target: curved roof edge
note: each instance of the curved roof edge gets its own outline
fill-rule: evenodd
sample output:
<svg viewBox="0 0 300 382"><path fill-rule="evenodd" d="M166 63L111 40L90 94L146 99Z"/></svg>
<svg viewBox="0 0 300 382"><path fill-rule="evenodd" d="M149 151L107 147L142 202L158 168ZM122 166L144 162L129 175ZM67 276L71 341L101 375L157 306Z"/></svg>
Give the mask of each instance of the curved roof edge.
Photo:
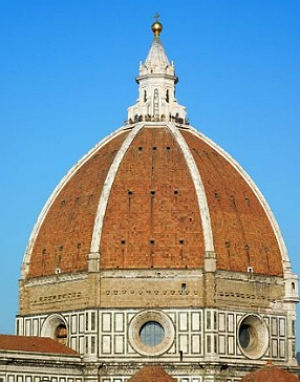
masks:
<svg viewBox="0 0 300 382"><path fill-rule="evenodd" d="M122 126L103 139L90 150L69 170L56 187L48 199L41 212L36 222L29 238L28 244L23 257L21 273L21 279L25 278L29 270L30 259L34 244L44 220L48 212L59 193L76 172L100 149L116 137L126 130L130 131L128 135L122 143L118 152L109 168L99 200L96 215L94 221L92 237L90 245L90 254L100 256L100 246L103 223L111 189L117 172L122 161L130 145L138 133L145 127L165 127L169 129L181 149L190 173L195 188L203 231L204 248L205 252L214 252L214 243L209 208L204 187L199 170L188 145L179 129L186 129L206 143L232 165L235 170L239 173L254 193L259 201L270 223L276 238L280 250L284 275L286 276L291 274L291 267L289 258L285 243L278 224L272 211L266 200L252 179L239 163L227 152L206 136L193 127L178 124L170 122L141 122L127 126Z"/></svg>
<svg viewBox="0 0 300 382"><path fill-rule="evenodd" d="M219 146L219 145L192 126L189 126L189 128L194 134L202 139L210 146L226 159L238 172L243 178L249 186L253 191L260 203L262 207L266 214L275 234L280 250L282 258L282 263L284 274L291 273L291 268L290 261L285 243L283 237L276 219L270 207L265 198L253 180L243 167L226 151Z"/></svg>
<svg viewBox="0 0 300 382"><path fill-rule="evenodd" d="M32 231L31 232L27 246L25 250L22 262L21 273L21 279L24 279L28 272L31 255L35 240L46 216L53 203L57 196L65 185L76 172L93 156L95 152L114 138L124 131L132 129L132 126L122 126L116 130L107 136L106 136L85 154L79 160L65 175L54 189L45 204L40 213Z"/></svg>

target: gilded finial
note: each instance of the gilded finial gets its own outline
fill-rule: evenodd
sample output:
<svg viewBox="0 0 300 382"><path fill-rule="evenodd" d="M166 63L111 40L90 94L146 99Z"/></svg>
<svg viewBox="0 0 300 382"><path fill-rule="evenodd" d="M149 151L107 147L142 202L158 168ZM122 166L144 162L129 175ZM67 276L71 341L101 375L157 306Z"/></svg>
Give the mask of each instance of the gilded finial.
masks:
<svg viewBox="0 0 300 382"><path fill-rule="evenodd" d="M160 16L157 12L154 16L155 20L156 20L152 25L151 27L155 37L159 37L161 32L163 28L162 24L158 21L158 20Z"/></svg>

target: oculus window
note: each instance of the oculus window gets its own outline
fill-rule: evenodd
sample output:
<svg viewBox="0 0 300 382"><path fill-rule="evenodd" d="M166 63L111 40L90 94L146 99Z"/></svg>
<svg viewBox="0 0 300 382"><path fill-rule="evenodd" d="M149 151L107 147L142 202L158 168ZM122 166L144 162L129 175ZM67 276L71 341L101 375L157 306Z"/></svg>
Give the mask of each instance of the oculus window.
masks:
<svg viewBox="0 0 300 382"><path fill-rule="evenodd" d="M129 324L129 341L132 347L140 354L150 356L157 356L167 352L174 343L175 332L173 323L169 316L160 311L147 310L140 312L133 317Z"/></svg>
<svg viewBox="0 0 300 382"><path fill-rule="evenodd" d="M248 315L242 319L239 325L238 330L238 343L241 350L245 356L251 359L258 359L262 357L265 353L267 349L268 345L268 330L266 324L263 319L256 315Z"/></svg>
<svg viewBox="0 0 300 382"><path fill-rule="evenodd" d="M151 321L147 322L141 327L140 332L140 337L142 342L146 345L151 347L156 346L162 342L165 336L165 331L161 324L155 321Z"/></svg>

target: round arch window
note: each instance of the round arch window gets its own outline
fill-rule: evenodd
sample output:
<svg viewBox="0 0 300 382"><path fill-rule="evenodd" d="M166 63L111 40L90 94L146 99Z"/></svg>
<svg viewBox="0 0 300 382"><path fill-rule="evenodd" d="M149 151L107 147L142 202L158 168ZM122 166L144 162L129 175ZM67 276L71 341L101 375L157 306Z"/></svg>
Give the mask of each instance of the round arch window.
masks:
<svg viewBox="0 0 300 382"><path fill-rule="evenodd" d="M65 321L62 316L58 315L55 314L48 317L45 321L42 328L41 335L44 337L49 337L53 339L62 344L66 345L68 340L68 332L67 325Z"/></svg>
<svg viewBox="0 0 300 382"><path fill-rule="evenodd" d="M172 345L174 341L174 333L175 333L173 324L169 317L160 311L145 311L136 315L131 321L129 325L129 341L133 348L140 354L150 356L156 356L165 353Z"/></svg>
<svg viewBox="0 0 300 382"><path fill-rule="evenodd" d="M253 315L248 315L241 320L238 329L238 343L241 350L246 357L253 359L257 359L262 357L265 353L267 349L268 345L268 331L267 327L265 323L259 316Z"/></svg>

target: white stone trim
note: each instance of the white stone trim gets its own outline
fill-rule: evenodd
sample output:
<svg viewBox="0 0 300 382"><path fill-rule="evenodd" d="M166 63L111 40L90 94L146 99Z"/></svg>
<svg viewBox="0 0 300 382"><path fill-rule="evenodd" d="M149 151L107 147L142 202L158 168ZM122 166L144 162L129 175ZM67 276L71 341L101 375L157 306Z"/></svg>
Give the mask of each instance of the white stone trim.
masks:
<svg viewBox="0 0 300 382"><path fill-rule="evenodd" d="M77 171L101 148L124 131L127 129L123 126L114 132L106 137L97 144L76 163L68 172L62 179L56 187L48 199L41 212L36 222L32 231L23 257L21 273L21 279L25 278L29 270L29 265L32 252L36 238L47 214L56 198L62 189L68 182Z"/></svg>
<svg viewBox="0 0 300 382"><path fill-rule="evenodd" d="M152 43L149 53L144 64L140 63L139 72L139 76L135 79L139 85L139 97L135 105L128 108L128 122L143 121L172 121L176 118L185 121L186 117L186 110L184 106L179 105L175 97L175 85L179 79L175 75L174 63L170 64L160 39L155 37ZM157 98L154 96L157 90Z"/></svg>
<svg viewBox="0 0 300 382"><path fill-rule="evenodd" d="M144 127L145 123L140 123L135 125L128 136L126 138L115 157L113 162L108 172L99 201L95 219L91 243L90 252L92 254L100 254L100 245L104 219L112 186L119 168L124 156L132 142L140 130Z"/></svg>
<svg viewBox="0 0 300 382"><path fill-rule="evenodd" d="M128 326L128 338L131 345L137 352L143 355L148 356L158 356L162 354L167 352L175 341L175 330L174 325L172 321L169 316L161 311L155 310L143 310L133 317ZM144 343L143 342L140 336L140 332L143 325L151 321L159 323L163 329L164 333L164 337L161 342L154 346L150 346Z"/></svg>
<svg viewBox="0 0 300 382"><path fill-rule="evenodd" d="M269 346L269 337L270 337L267 325L263 318L256 314L251 313L246 315L242 317L237 326L237 343L241 351L247 358L256 360L262 358L265 354ZM243 330L248 332L249 338L249 343L244 343L241 339L241 333Z"/></svg>
<svg viewBox="0 0 300 382"><path fill-rule="evenodd" d="M200 216L202 224L203 233L204 239L204 248L205 252L214 252L214 245L213 236L210 217L209 209L204 186L201 177L194 159L192 154L185 140L181 134L179 129L175 125L171 123L167 123L168 128L172 133L181 149L192 177L194 184L196 192L197 197Z"/></svg>
<svg viewBox="0 0 300 382"><path fill-rule="evenodd" d="M206 346L208 337L217 337L218 341L217 349L220 363L238 361L240 365L250 362L247 354L245 355L239 349L238 329L246 316L254 316L266 323L269 329L269 333L262 333L266 340L275 339L280 347L279 341L284 344L284 353L275 355L269 352L265 354L261 360L271 359L277 362L288 362L293 365L294 361L294 356L288 358L288 347L295 338L291 331L291 320L295 320L295 312L284 312L279 309L272 310L268 308L263 308L259 315L255 313L250 314L246 307L239 310L225 309L215 309L200 307L172 308L157 310L146 309L142 310L138 309L102 308L73 310L62 314L47 313L18 317L19 335L32 336L35 332L40 336L52 333L45 330L47 323L64 322L68 328L69 336L69 346L84 356L86 352L83 339L95 334L95 345L100 349L106 337L112 345L106 355L100 351L99 358L104 362L110 361L121 362L125 359L129 362L136 360L137 352L140 352L139 343L133 343L139 347L124 346L126 341L129 345L133 337L138 335L141 325L149 320L158 320L167 330L173 343L164 354L151 356L151 360L158 361L163 358L165 362L175 362L179 359L181 347L181 339L186 338L190 345L183 355L193 362L205 361L212 357L213 353L206 355L204 350ZM86 330L86 314L91 325L91 313L95 313L95 330ZM122 335L123 353L116 352L115 338ZM209 312L211 316L211 324L209 329L207 326L207 317ZM193 338L202 345L193 348ZM213 313L217 315L217 321L214 325ZM277 328L275 332L272 332L272 325ZM226 342L221 350L222 341ZM268 344L269 351L271 350L271 343Z"/></svg>
<svg viewBox="0 0 300 382"><path fill-rule="evenodd" d="M282 262L284 273L285 275L291 273L291 269L290 262L286 246L278 224L272 211L266 200L252 179L239 163L228 153L219 146L213 141L200 132L196 129L191 126L189 126L190 131L195 134L198 138L200 137L201 139L215 150L229 162L238 172L243 178L252 190L258 199L266 214L272 227L279 246L282 258Z"/></svg>
<svg viewBox="0 0 300 382"><path fill-rule="evenodd" d="M88 276L87 276L86 272L79 273L75 272L77 273L62 273L58 275L56 274L42 278L30 278L26 283L27 287L33 287L37 286L46 285L56 284L68 282L74 282L79 281L86 280Z"/></svg>

